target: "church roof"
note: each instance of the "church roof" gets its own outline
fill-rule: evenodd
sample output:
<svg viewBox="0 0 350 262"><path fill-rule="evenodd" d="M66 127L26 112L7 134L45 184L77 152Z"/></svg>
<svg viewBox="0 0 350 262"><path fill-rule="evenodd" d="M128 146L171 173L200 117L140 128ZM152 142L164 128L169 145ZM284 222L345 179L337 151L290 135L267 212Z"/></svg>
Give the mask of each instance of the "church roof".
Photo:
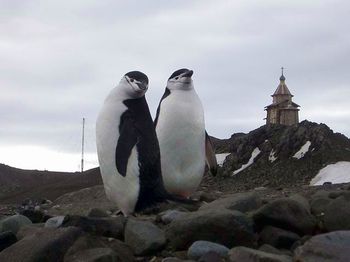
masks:
<svg viewBox="0 0 350 262"><path fill-rule="evenodd" d="M280 78L280 83L277 88L273 95L271 96L282 95L288 95L293 96L290 92L286 84L285 83L285 78L283 74L283 72Z"/></svg>
<svg viewBox="0 0 350 262"><path fill-rule="evenodd" d="M274 107L278 107L284 109L296 109L301 106L291 101L287 100L286 100L278 103L273 103L265 107L266 109L269 108Z"/></svg>

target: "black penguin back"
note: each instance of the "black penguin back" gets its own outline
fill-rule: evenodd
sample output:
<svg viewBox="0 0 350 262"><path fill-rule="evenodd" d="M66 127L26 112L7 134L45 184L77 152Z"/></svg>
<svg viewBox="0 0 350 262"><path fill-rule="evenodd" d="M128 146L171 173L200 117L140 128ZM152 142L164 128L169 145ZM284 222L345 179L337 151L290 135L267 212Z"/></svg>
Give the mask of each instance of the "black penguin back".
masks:
<svg viewBox="0 0 350 262"><path fill-rule="evenodd" d="M138 155L139 177L140 188L137 202L135 208L135 212L138 212L148 207L150 207L160 202L164 201L168 198L168 194L165 189L162 178L161 171L160 152L159 145L151 115L145 97L143 97L136 99L130 99L123 102L128 108L124 114L128 114L133 120L134 131L133 132L135 137L130 139L131 143L136 143L136 148Z"/></svg>

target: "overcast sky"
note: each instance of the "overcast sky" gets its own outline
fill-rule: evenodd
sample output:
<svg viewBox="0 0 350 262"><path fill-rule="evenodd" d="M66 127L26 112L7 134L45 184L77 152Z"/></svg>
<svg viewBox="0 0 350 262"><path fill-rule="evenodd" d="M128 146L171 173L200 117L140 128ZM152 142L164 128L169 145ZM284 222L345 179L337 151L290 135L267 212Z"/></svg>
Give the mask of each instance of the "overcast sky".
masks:
<svg viewBox="0 0 350 262"><path fill-rule="evenodd" d="M0 0L0 162L22 168L75 171L79 169L80 161L82 117L86 117L86 168L97 166L94 130L96 117L105 97L127 71L139 70L147 74L150 80L150 86L146 96L153 116L166 85L166 81L173 71L185 67L194 70L194 84L204 106L207 130L211 135L221 138L228 138L233 133L250 131L264 124L264 107L272 102L271 95L278 86L281 66L285 67L286 83L294 96L294 101L301 106L300 119L326 123L333 130L350 136L350 43L349 24L350 2L333 0L325 1L294 1L200 0L156 1L76 0L44 1Z"/></svg>

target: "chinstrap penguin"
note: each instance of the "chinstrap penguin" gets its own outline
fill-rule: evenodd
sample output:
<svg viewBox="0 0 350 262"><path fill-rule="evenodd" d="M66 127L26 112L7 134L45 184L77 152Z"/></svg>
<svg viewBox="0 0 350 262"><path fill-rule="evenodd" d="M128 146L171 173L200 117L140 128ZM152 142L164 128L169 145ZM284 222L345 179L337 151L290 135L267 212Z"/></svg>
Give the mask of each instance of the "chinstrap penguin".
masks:
<svg viewBox="0 0 350 262"><path fill-rule="evenodd" d="M194 88L192 79L193 71L186 69L181 69L176 71L169 77L164 94L159 104L155 120L156 131L160 147L162 175L165 188L170 193L183 196L188 197L196 190L200 183L205 171L205 164L207 163L212 174L215 175L217 170L217 165L216 158L209 136L205 130L204 113L202 104Z"/></svg>
<svg viewBox="0 0 350 262"><path fill-rule="evenodd" d="M160 157L159 146L149 108L145 98L145 94L148 88L148 79L146 75L137 71L132 71L123 76L117 87L111 90L104 102L103 106L99 113L96 124L96 138L98 158L102 177L106 194L109 199L115 203L125 216L133 213L141 211L167 199L173 200L177 200L176 197L172 197L165 191L161 174Z"/></svg>

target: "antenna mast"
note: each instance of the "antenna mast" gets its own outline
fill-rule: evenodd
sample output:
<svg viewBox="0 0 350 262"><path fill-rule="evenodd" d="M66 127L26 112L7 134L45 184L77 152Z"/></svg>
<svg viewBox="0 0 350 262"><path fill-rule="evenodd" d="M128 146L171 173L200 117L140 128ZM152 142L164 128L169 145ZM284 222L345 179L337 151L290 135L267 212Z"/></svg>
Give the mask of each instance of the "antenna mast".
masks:
<svg viewBox="0 0 350 262"><path fill-rule="evenodd" d="M81 171L83 174L84 168L84 139L85 123L85 118L83 118L82 134L82 150L81 165Z"/></svg>

